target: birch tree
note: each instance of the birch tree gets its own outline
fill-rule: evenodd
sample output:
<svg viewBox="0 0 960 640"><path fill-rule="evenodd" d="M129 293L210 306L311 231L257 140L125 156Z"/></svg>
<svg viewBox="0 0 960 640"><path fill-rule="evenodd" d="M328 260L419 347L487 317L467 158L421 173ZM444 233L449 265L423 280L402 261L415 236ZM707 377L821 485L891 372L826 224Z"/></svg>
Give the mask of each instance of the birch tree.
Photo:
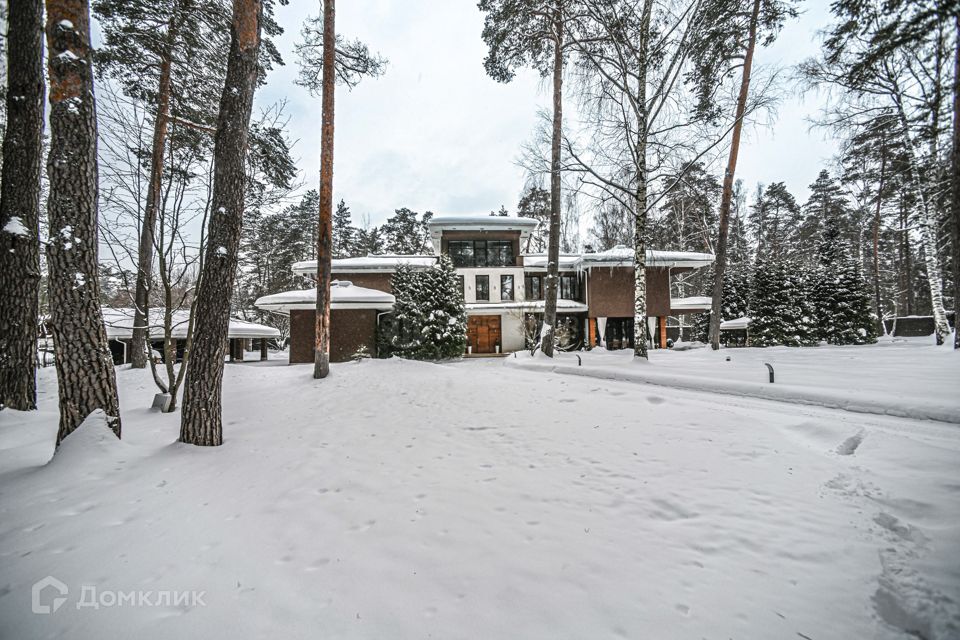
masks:
<svg viewBox="0 0 960 640"><path fill-rule="evenodd" d="M44 119L44 82L42 49L43 27L43 5L37 0L10 0L8 8L6 114L6 131L2 151L2 181L0 185L0 406L24 411L36 408L36 356L38 331L40 267L39 235L42 138Z"/></svg>
<svg viewBox="0 0 960 640"><path fill-rule="evenodd" d="M121 425L114 367L101 312L98 278L98 186L97 131L89 7L86 0L46 0L51 140L47 166L49 181L48 215L50 238L47 244L49 279L50 324L54 340L58 381L60 417L57 444L75 430L92 411L104 410L111 430L120 438Z"/></svg>
<svg viewBox="0 0 960 640"><path fill-rule="evenodd" d="M853 136L882 118L896 123L889 133L897 140L906 160L907 186L916 211L935 326L936 342L942 344L949 332L944 302L939 220L945 217L947 173L945 120L950 107L951 81L957 38L955 12L949 2L893 0L889 2L841 0L831 7L837 21L828 29L822 57L804 62L802 71L810 86L827 88L830 100L820 121L822 125Z"/></svg>

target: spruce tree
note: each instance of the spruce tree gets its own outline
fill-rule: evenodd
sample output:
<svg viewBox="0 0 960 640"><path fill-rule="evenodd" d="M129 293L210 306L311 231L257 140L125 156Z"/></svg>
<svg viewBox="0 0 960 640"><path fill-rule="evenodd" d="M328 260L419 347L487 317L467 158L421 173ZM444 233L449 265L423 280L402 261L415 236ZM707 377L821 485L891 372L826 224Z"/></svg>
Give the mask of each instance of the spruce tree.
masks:
<svg viewBox="0 0 960 640"><path fill-rule="evenodd" d="M443 255L435 268L413 271L406 265L399 266L392 280L392 288L396 299L392 322L393 333L390 337L390 351L402 357L420 360L435 360L460 357L466 348L466 313L457 274L448 256Z"/></svg>
<svg viewBox="0 0 960 640"><path fill-rule="evenodd" d="M800 315L796 308L794 293L787 277L786 269L780 260L762 255L757 261L754 274L751 304L751 322L749 328L750 345L764 347L784 344L789 342L788 333L793 329L791 324Z"/></svg>
<svg viewBox="0 0 960 640"><path fill-rule="evenodd" d="M460 293L459 278L448 255L442 255L436 268L415 272L415 278L421 281L419 305L423 324L420 328L420 347L411 354L415 359L434 360L460 357L465 351L467 342L466 331L466 312L463 297Z"/></svg>

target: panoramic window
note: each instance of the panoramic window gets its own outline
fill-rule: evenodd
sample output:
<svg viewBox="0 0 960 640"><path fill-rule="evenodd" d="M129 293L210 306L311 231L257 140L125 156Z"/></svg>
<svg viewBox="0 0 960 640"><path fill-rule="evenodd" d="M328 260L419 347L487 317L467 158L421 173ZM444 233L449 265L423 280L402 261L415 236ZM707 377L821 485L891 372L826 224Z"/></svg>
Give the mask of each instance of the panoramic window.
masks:
<svg viewBox="0 0 960 640"><path fill-rule="evenodd" d="M494 267L511 266L515 265L515 259L512 242L508 240L452 240L447 243L447 251L455 267L463 268L468 267Z"/></svg>
<svg viewBox="0 0 960 640"><path fill-rule="evenodd" d="M514 300L514 275L502 275L501 279L500 287L501 301L510 301Z"/></svg>
<svg viewBox="0 0 960 640"><path fill-rule="evenodd" d="M472 241L450 241L448 244L448 253L455 267L470 267L474 266L474 246Z"/></svg>
<svg viewBox="0 0 960 640"><path fill-rule="evenodd" d="M481 301L489 301L489 275L477 275L475 280L476 292L476 300Z"/></svg>

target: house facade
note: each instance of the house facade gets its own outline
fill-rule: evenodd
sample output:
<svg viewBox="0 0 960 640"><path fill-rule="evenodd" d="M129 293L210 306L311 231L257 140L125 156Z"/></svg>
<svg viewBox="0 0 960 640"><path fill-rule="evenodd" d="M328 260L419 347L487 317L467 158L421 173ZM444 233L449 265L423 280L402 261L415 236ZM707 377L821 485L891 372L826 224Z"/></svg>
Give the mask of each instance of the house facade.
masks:
<svg viewBox="0 0 960 640"><path fill-rule="evenodd" d="M400 264L416 269L433 268L441 253L449 256L460 277L467 313L469 351L473 354L506 353L523 349L535 339L542 325L547 269L546 255L526 253L530 238L539 223L534 219L502 216L436 216L429 222L430 240L437 254L417 256L374 256L333 260L332 273L336 280L331 295L331 361L348 360L361 346L375 356L377 328L383 315L391 311L393 303L391 279ZM562 348L633 348L634 269L632 248L618 247L604 252L561 255L557 329ZM700 253L647 251L648 340L655 346L666 345L667 317L709 309L709 298L670 299L670 276L711 265L714 255ZM257 308L290 315L290 363L313 361L316 289L270 295L256 301ZM307 277L316 273L315 260L294 264L294 271Z"/></svg>

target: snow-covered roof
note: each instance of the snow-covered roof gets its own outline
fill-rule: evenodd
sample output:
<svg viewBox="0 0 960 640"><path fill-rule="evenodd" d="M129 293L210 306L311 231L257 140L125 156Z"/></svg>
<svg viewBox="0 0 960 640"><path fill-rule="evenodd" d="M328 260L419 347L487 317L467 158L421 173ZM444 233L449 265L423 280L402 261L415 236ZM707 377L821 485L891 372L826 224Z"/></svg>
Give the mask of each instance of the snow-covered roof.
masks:
<svg viewBox="0 0 960 640"><path fill-rule="evenodd" d="M134 323L134 310L130 308L115 308L103 307L102 311L108 339L131 339ZM228 333L228 338L280 338L280 332L275 328L235 318L230 318ZM176 339L186 339L189 320L189 310L175 310L172 315L172 337ZM164 334L162 309L150 309L150 327L149 332L151 339L162 339Z"/></svg>
<svg viewBox="0 0 960 640"><path fill-rule="evenodd" d="M525 254L523 257L524 268L527 270L546 270L547 266L548 258L546 254ZM560 271L565 271L576 270L580 265L582 257L578 254L561 254L558 261Z"/></svg>
<svg viewBox="0 0 960 640"><path fill-rule="evenodd" d="M437 263L437 256L431 255L368 255L360 257L335 259L331 261L331 273L376 272L390 273L395 272L399 265L405 264L414 269L430 268ZM292 272L302 275L315 275L317 268L317 260L309 260L295 263L292 268Z"/></svg>
<svg viewBox="0 0 960 640"><path fill-rule="evenodd" d="M634 251L632 247L618 246L602 252L575 254L560 254L559 259L559 267L561 271L566 270L588 269L596 267L634 266ZM646 267L676 267L699 268L711 265L714 260L714 254L692 252L646 250ZM546 270L547 254L524 254L524 267L533 270Z"/></svg>
<svg viewBox="0 0 960 640"><path fill-rule="evenodd" d="M648 250L646 252L646 265L657 267L685 267L698 268L708 266L713 263L715 258L713 254L696 252ZM634 248L620 245L601 252L583 254L583 267L588 268L595 266L632 266L634 261Z"/></svg>
<svg viewBox="0 0 960 640"><path fill-rule="evenodd" d="M744 317L723 321L720 325L720 330L743 330L747 329L752 320L750 317Z"/></svg>
<svg viewBox="0 0 960 640"><path fill-rule="evenodd" d="M388 310L392 309L395 299L393 295L382 291L356 286L348 281L334 281L331 285L331 309L365 309ZM314 309L316 304L317 288L312 289L288 291L262 297L255 301L255 306L261 309L287 314L291 309Z"/></svg>
<svg viewBox="0 0 960 640"><path fill-rule="evenodd" d="M670 305L671 310L678 311L689 311L710 310L712 303L712 298L707 296L694 296L682 298L671 298Z"/></svg>
<svg viewBox="0 0 960 640"><path fill-rule="evenodd" d="M467 303L465 308L469 311L495 311L499 310L506 311L515 310L519 309L525 312L535 313L536 312L544 312L545 300L530 300L532 301L512 302L503 302ZM588 306L582 302L564 299L557 299L557 311L572 313L585 312L588 310Z"/></svg>
<svg viewBox="0 0 960 640"><path fill-rule="evenodd" d="M470 215L443 215L432 217L428 223L432 233L435 229L450 230L511 230L530 231L536 228L539 224L538 220L531 218L512 216Z"/></svg>

